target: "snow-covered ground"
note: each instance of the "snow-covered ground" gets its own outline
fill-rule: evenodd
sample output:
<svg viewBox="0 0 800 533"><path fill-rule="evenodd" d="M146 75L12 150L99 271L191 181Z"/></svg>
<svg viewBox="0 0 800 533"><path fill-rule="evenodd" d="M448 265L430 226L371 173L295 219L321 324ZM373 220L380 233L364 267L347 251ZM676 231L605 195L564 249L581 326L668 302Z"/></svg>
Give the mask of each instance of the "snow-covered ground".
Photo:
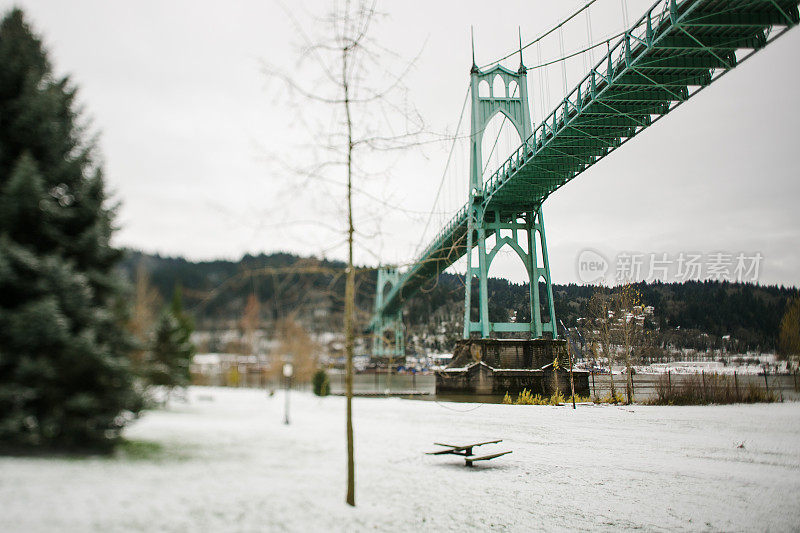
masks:
<svg viewBox="0 0 800 533"><path fill-rule="evenodd" d="M694 407L603 406L555 407L490 405L364 398L354 400L357 467L357 508L345 506L344 400L339 397L318 398L296 391L291 397L291 426L283 425L283 393L269 397L261 390L192 388L187 403L174 403L168 410L149 412L126 431L129 452L108 459L0 458L0 531L357 531L614 530L640 528L647 530L796 531L800 524L800 403ZM423 455L437 442L467 443L497 438L505 441L484 451L514 450L512 454L467 469L458 457Z"/></svg>

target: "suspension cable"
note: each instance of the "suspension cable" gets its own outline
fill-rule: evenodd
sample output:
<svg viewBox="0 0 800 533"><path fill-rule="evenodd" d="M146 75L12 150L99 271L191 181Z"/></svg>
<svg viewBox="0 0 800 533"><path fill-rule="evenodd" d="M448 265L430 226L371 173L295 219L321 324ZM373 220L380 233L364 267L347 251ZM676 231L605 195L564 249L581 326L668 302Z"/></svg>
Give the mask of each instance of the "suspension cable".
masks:
<svg viewBox="0 0 800 533"><path fill-rule="evenodd" d="M421 238L414 253L415 257L417 255L422 244L436 208L437 203L439 199L441 191L446 179L447 173L453 154L457 142L459 138L459 132L463 121L464 113L468 99L470 90L469 85L464 98L458 122L456 129L443 173L436 193L435 198L424 229L421 234Z"/></svg>
<svg viewBox="0 0 800 533"><path fill-rule="evenodd" d="M520 52L520 50L524 50L540 41L558 29L581 13L597 1L598 0L590 0L586 4L555 26L532 41L521 47L521 49L512 52L494 61L487 63L479 68L484 68L496 64L515 55Z"/></svg>
<svg viewBox="0 0 800 533"><path fill-rule="evenodd" d="M559 58L554 59L534 66L526 67L528 71L545 67L571 58L603 45L609 45L610 41L626 34L626 30L610 36L592 45Z"/></svg>

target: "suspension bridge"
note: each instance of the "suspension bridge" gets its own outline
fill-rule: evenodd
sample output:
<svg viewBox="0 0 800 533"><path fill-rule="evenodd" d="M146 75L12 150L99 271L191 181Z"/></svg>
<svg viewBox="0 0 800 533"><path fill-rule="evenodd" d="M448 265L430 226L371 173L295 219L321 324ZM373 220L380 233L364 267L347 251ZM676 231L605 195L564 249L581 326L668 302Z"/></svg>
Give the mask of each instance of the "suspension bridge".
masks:
<svg viewBox="0 0 800 533"><path fill-rule="evenodd" d="M526 67L523 61L523 48L520 41L518 70L514 71L499 64L478 68L473 57L470 79L469 189L467 201L442 227L406 271L386 267L378 272L375 306L369 329L375 336L373 355L403 354L402 304L457 260L466 256L463 339L475 336L485 339L497 333L514 332L527 334L532 338L558 338L542 207L554 192L688 100L799 23L798 0L658 0L633 24L605 43L607 52L536 126L531 121ZM500 250L508 245L522 261L530 280L530 322L492 322L489 318L487 279L488 269ZM482 166L482 140L487 123L501 112L523 139L521 145L485 180ZM473 319L473 280L477 280L477 320ZM517 91L494 91L498 76L506 88L515 84ZM394 343L387 342L384 332L394 329ZM485 81L489 87L488 94L479 88Z"/></svg>

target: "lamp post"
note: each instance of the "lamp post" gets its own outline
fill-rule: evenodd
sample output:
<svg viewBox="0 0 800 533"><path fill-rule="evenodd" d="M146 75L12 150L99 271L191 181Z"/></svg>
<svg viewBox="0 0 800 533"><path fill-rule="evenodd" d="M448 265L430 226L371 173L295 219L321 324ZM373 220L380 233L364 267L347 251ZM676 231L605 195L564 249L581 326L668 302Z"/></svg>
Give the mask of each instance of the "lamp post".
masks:
<svg viewBox="0 0 800 533"><path fill-rule="evenodd" d="M285 363L283 366L283 375L285 379L285 415L284 422L287 426L290 423L289 418L289 400L290 386L291 378L293 374L293 365L290 363Z"/></svg>

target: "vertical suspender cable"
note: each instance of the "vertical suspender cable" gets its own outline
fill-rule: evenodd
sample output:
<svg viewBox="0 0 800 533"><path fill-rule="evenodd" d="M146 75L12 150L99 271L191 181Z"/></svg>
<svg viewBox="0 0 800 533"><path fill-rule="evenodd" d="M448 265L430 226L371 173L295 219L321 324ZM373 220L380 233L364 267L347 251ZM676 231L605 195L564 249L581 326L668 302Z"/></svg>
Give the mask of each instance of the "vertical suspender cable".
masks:
<svg viewBox="0 0 800 533"><path fill-rule="evenodd" d="M549 73L550 67L546 66L544 69L544 83L546 91L547 97L547 109L552 108L551 95L550 88L551 90L549 79Z"/></svg>
<svg viewBox="0 0 800 533"><path fill-rule="evenodd" d="M568 88L566 68L566 59L562 59L561 63L562 69L563 91L564 97L566 97ZM563 31L561 27L559 27L559 42L561 58L565 58L563 35Z"/></svg>
<svg viewBox="0 0 800 533"><path fill-rule="evenodd" d="M541 120L542 122L546 119L545 94L544 83L543 79L544 69L539 69L537 76L539 82L540 90L540 95L539 100L541 111ZM540 65L542 64L541 43L537 43L538 63ZM548 104L549 107L549 101Z"/></svg>
<svg viewBox="0 0 800 533"><path fill-rule="evenodd" d="M587 8L586 13L586 20L587 28L588 42L587 46L591 47L593 43L592 27L591 20L590 8ZM590 56L589 62L591 63L589 68L593 68L595 64L594 53L593 48L590 48L589 52Z"/></svg>
<svg viewBox="0 0 800 533"><path fill-rule="evenodd" d="M621 0L623 19L624 24L624 28L626 31L629 27L629 20L628 13L627 4L626 0Z"/></svg>

